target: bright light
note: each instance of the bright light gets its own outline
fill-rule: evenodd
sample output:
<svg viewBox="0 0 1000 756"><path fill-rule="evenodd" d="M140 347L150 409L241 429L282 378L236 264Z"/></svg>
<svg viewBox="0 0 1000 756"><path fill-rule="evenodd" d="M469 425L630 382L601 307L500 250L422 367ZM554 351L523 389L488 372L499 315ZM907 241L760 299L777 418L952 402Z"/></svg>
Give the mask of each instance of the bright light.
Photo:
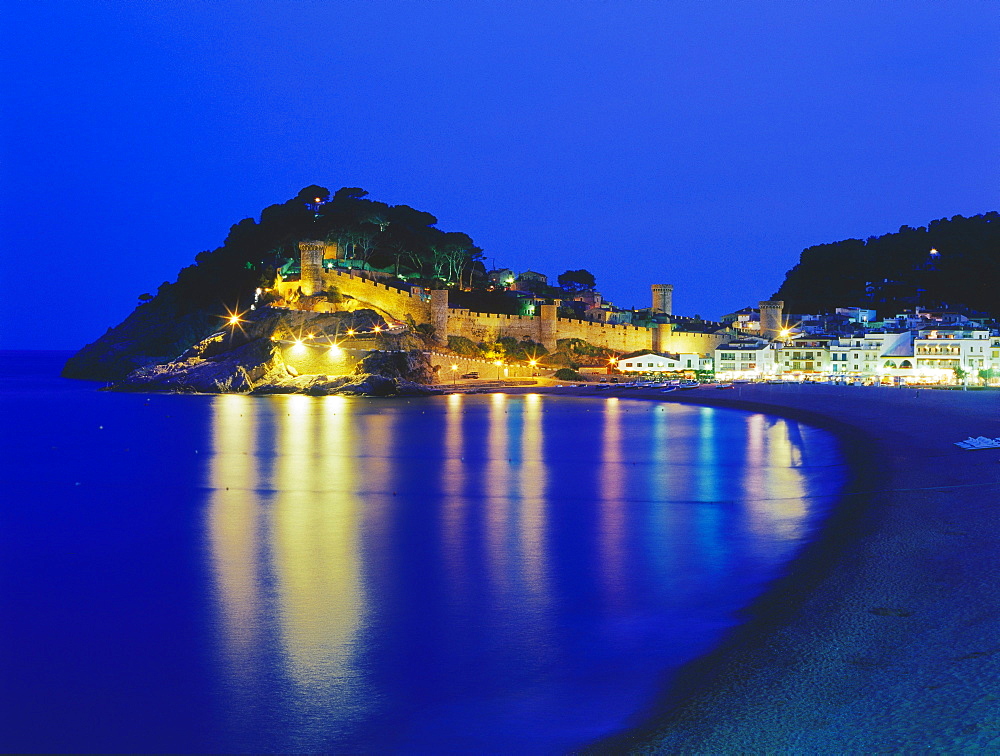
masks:
<svg viewBox="0 0 1000 756"><path fill-rule="evenodd" d="M782 329L780 333L780 335L784 338L788 337L790 335L791 331L788 329Z"/></svg>
<svg viewBox="0 0 1000 756"><path fill-rule="evenodd" d="M376 324L373 328L374 332L379 333L381 332L382 328L381 326L377 325Z"/></svg>
<svg viewBox="0 0 1000 756"><path fill-rule="evenodd" d="M307 336L308 339L312 339L314 338L314 334L313 333L309 333Z"/></svg>
<svg viewBox="0 0 1000 756"><path fill-rule="evenodd" d="M458 366L456 365L451 365L451 369L452 371L456 371L458 370Z"/></svg>
<svg viewBox="0 0 1000 756"><path fill-rule="evenodd" d="M500 367L502 364L503 363L499 360L498 360L493 363L493 364L498 367Z"/></svg>
<svg viewBox="0 0 1000 756"><path fill-rule="evenodd" d="M349 337L353 337L355 334L355 333L354 329L349 329L347 330L347 334Z"/></svg>
<svg viewBox="0 0 1000 756"><path fill-rule="evenodd" d="M537 360L533 359L531 360L529 360L529 364L531 367L535 367L537 364Z"/></svg>
<svg viewBox="0 0 1000 756"><path fill-rule="evenodd" d="M322 202L321 198L317 197L313 200L317 203L321 203Z"/></svg>
<svg viewBox="0 0 1000 756"><path fill-rule="evenodd" d="M229 326L234 326L242 322L241 315L242 313L235 311L229 310L227 307L227 315L225 316L226 324Z"/></svg>
<svg viewBox="0 0 1000 756"><path fill-rule="evenodd" d="M333 344L329 347L329 351L328 353L330 357L335 357L340 356L341 350L338 345Z"/></svg>
<svg viewBox="0 0 1000 756"><path fill-rule="evenodd" d="M302 339L296 339L294 342L294 347L300 348L304 346Z"/></svg>

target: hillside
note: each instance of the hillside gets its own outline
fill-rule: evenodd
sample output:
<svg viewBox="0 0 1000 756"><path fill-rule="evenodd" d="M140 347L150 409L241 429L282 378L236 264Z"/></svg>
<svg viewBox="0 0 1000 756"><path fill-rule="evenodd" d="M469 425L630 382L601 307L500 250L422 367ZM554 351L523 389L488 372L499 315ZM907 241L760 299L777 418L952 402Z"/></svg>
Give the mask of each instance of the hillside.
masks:
<svg viewBox="0 0 1000 756"><path fill-rule="evenodd" d="M837 306L862 306L878 310L880 317L891 316L919 304L930 309L956 309L964 307L1000 318L1000 213L991 212L969 218L961 216L933 221L925 227L913 228L905 225L896 232L864 240L852 239L810 247L802 251L799 263L786 273L786 279L772 298L785 300L785 311L797 313L831 313Z"/></svg>
<svg viewBox="0 0 1000 756"><path fill-rule="evenodd" d="M343 188L332 194L328 189L315 185L303 188L293 199L263 209L259 222L249 217L232 226L222 246L196 255L194 264L182 269L174 283L163 282L155 296L147 294L128 318L82 349L68 361L62 374L67 377L113 381L122 378L133 369L170 360L220 328L228 313L245 311L254 300L255 289L272 287L279 267L297 265L299 240L320 239L335 243L356 266L388 270L416 281L445 286L472 280L485 281L485 269L479 260L482 253L466 233L439 230L435 216L402 204L393 206L366 198L368 193L359 188Z"/></svg>

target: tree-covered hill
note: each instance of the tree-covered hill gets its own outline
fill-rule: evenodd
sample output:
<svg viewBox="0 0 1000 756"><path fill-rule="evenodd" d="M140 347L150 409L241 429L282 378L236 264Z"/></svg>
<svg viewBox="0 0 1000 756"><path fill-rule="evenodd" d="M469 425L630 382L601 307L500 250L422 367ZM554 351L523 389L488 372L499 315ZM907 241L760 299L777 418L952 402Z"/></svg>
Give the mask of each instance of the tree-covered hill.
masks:
<svg viewBox="0 0 1000 756"><path fill-rule="evenodd" d="M466 233L438 230L435 216L404 205L391 205L366 198L368 193L360 188L343 188L334 193L315 185L304 188L290 200L264 208L258 221L248 217L233 226L221 247L195 255L195 263L181 270L175 283L163 282L155 296L143 295L134 313L70 359L63 373L68 377L116 380L141 365L169 360L218 329L227 313L244 311L253 301L257 287L270 288L281 265L298 259L297 243L307 238L333 241L358 265L388 270L442 286L452 286L472 280L485 281L485 270L480 260L482 253Z"/></svg>
<svg viewBox="0 0 1000 756"><path fill-rule="evenodd" d="M933 221L923 228L901 227L898 232L862 240L852 239L809 247L802 252L800 262L786 274L786 280L772 297L785 300L785 311L797 313L829 313L839 306L859 306L877 309L881 318L918 305L933 309L965 307L1000 317L1000 213L992 212L968 218L961 216Z"/></svg>

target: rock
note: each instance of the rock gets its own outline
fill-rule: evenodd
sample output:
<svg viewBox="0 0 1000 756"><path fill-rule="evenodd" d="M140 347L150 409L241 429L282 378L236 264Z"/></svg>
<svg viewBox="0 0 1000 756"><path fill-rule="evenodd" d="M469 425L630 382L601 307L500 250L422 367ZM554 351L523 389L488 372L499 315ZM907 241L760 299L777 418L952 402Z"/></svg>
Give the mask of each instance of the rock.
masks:
<svg viewBox="0 0 1000 756"><path fill-rule="evenodd" d="M422 351L417 349L403 351L378 351L369 353L358 364L355 369L355 374L364 374L379 375L419 384L432 384L434 379L434 373L430 363L429 356Z"/></svg>
<svg viewBox="0 0 1000 756"><path fill-rule="evenodd" d="M338 393L374 396L419 396L441 392L426 386L434 379L429 357L420 349L369 352L356 366L354 374L334 376L314 374L300 375L296 369L284 362L278 340L297 338L306 333L316 335L341 333L343 313L321 314L265 308L236 326L214 332L187 348L177 359L136 367L111 388L121 391L152 391L273 394L300 393L318 396Z"/></svg>
<svg viewBox="0 0 1000 756"><path fill-rule="evenodd" d="M127 391L166 391L212 393L245 393L253 390L259 382L267 382L275 374L284 375L284 364L270 339L260 338L245 344L233 350L205 359L195 357L159 365L151 365L134 370L123 379L112 386L112 390Z"/></svg>
<svg viewBox="0 0 1000 756"><path fill-rule="evenodd" d="M436 395L440 395L444 393L443 389L417 383L401 380L397 380L396 392L398 396L411 397Z"/></svg>
<svg viewBox="0 0 1000 756"><path fill-rule="evenodd" d="M344 393L374 396L389 396L396 393L397 384L395 379L381 375L374 374L363 376L355 376L351 383L344 384L337 393Z"/></svg>

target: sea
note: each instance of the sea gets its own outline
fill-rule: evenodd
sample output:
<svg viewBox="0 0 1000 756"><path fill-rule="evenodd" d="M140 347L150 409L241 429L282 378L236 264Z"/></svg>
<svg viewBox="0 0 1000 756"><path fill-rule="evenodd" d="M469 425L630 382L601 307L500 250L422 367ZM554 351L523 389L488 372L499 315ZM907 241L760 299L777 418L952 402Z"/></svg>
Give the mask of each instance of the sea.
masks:
<svg viewBox="0 0 1000 756"><path fill-rule="evenodd" d="M640 724L653 712L682 666L711 651L818 531L847 481L846 458L835 436L813 426L756 413L614 397L484 394L410 398L141 394L104 391L104 384L59 378L67 352L2 352L0 358L0 749L6 752L143 752L421 754L562 754Z"/></svg>

